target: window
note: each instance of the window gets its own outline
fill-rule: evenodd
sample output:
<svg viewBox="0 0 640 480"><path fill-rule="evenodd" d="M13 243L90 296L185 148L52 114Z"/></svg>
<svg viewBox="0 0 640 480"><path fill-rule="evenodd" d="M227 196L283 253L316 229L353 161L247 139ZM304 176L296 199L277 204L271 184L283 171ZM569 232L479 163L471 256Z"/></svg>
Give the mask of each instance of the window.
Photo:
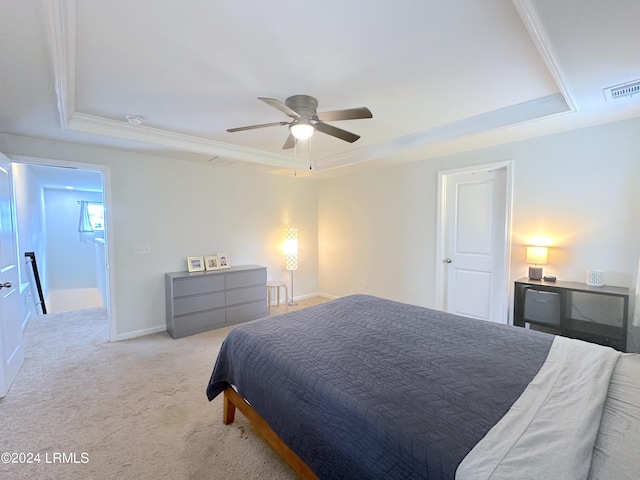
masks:
<svg viewBox="0 0 640 480"><path fill-rule="evenodd" d="M102 203L88 203L87 207L89 220L94 231L100 231L104 230L104 207Z"/></svg>

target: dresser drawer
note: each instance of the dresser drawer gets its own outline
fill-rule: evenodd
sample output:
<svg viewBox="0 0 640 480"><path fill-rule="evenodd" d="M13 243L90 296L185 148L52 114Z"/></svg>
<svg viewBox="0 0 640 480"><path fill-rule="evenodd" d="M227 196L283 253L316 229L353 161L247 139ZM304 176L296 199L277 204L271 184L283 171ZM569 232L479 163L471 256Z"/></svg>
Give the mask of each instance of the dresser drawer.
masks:
<svg viewBox="0 0 640 480"><path fill-rule="evenodd" d="M265 285L259 285L253 287L241 288L233 290L226 290L226 302L227 306L261 300L266 302L267 293Z"/></svg>
<svg viewBox="0 0 640 480"><path fill-rule="evenodd" d="M226 276L226 288L231 289L253 285L266 285L266 269L256 269L231 273Z"/></svg>
<svg viewBox="0 0 640 480"><path fill-rule="evenodd" d="M174 298L174 315L181 315L219 308L225 306L225 291L212 293Z"/></svg>
<svg viewBox="0 0 640 480"><path fill-rule="evenodd" d="M213 328L225 326L226 318L226 313L224 308L215 310L211 310L194 314L182 316L174 318L172 328L169 332L173 338L178 338L210 330Z"/></svg>
<svg viewBox="0 0 640 480"><path fill-rule="evenodd" d="M221 275L200 275L186 278L175 279L173 285L173 298L188 295L192 295L209 292L222 291L225 289L225 278Z"/></svg>
<svg viewBox="0 0 640 480"><path fill-rule="evenodd" d="M233 324L255 319L262 318L267 316L267 309L266 300L262 301L238 305L227 307L226 318L226 324Z"/></svg>

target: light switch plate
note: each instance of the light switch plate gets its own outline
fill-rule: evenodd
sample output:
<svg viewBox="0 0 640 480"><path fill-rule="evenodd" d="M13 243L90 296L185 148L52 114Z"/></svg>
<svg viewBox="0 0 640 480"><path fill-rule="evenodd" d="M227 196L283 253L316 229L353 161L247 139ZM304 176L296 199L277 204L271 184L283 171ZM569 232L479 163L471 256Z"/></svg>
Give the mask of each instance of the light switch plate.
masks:
<svg viewBox="0 0 640 480"><path fill-rule="evenodd" d="M137 255L143 255L150 254L151 252L150 244L135 244L134 247L134 254Z"/></svg>

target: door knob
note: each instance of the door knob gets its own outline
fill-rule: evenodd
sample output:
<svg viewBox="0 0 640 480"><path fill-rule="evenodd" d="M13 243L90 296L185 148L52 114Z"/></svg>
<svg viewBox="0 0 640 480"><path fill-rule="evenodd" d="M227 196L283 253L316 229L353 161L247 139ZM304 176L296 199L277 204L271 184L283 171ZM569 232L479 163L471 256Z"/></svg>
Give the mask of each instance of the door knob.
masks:
<svg viewBox="0 0 640 480"><path fill-rule="evenodd" d="M12 287L12 283L10 282L6 282L4 283L0 283L0 289L3 288L10 288Z"/></svg>
<svg viewBox="0 0 640 480"><path fill-rule="evenodd" d="M452 263L452 259L451 258L447 258L443 261L446 263Z"/></svg>

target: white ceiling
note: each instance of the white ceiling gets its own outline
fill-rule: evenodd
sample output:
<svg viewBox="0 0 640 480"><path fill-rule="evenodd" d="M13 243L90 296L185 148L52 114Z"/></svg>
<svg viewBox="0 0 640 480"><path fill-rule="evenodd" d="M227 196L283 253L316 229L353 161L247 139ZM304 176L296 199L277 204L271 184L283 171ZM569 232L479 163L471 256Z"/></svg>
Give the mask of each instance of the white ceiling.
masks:
<svg viewBox="0 0 640 480"><path fill-rule="evenodd" d="M103 192L103 184L102 173L99 171L85 169L55 166L36 164L29 164L28 168L31 174L36 176L41 186L47 189L67 189L80 191Z"/></svg>
<svg viewBox="0 0 640 480"><path fill-rule="evenodd" d="M239 1L193 0L2 0L0 23L0 132L121 148L217 164L259 166L281 174L313 167L314 175L423 159L640 115L640 95L606 102L602 88L640 79L640 2L633 0L533 0L405 0L399 3L379 0L306 0ZM290 150L281 150L288 133L286 125L228 134L226 128L292 120L256 97L286 98L297 93L318 98L320 111L367 106L374 118L336 122L332 125L362 135L353 145L316 131L309 144ZM126 114L144 118L142 126L127 124Z"/></svg>

